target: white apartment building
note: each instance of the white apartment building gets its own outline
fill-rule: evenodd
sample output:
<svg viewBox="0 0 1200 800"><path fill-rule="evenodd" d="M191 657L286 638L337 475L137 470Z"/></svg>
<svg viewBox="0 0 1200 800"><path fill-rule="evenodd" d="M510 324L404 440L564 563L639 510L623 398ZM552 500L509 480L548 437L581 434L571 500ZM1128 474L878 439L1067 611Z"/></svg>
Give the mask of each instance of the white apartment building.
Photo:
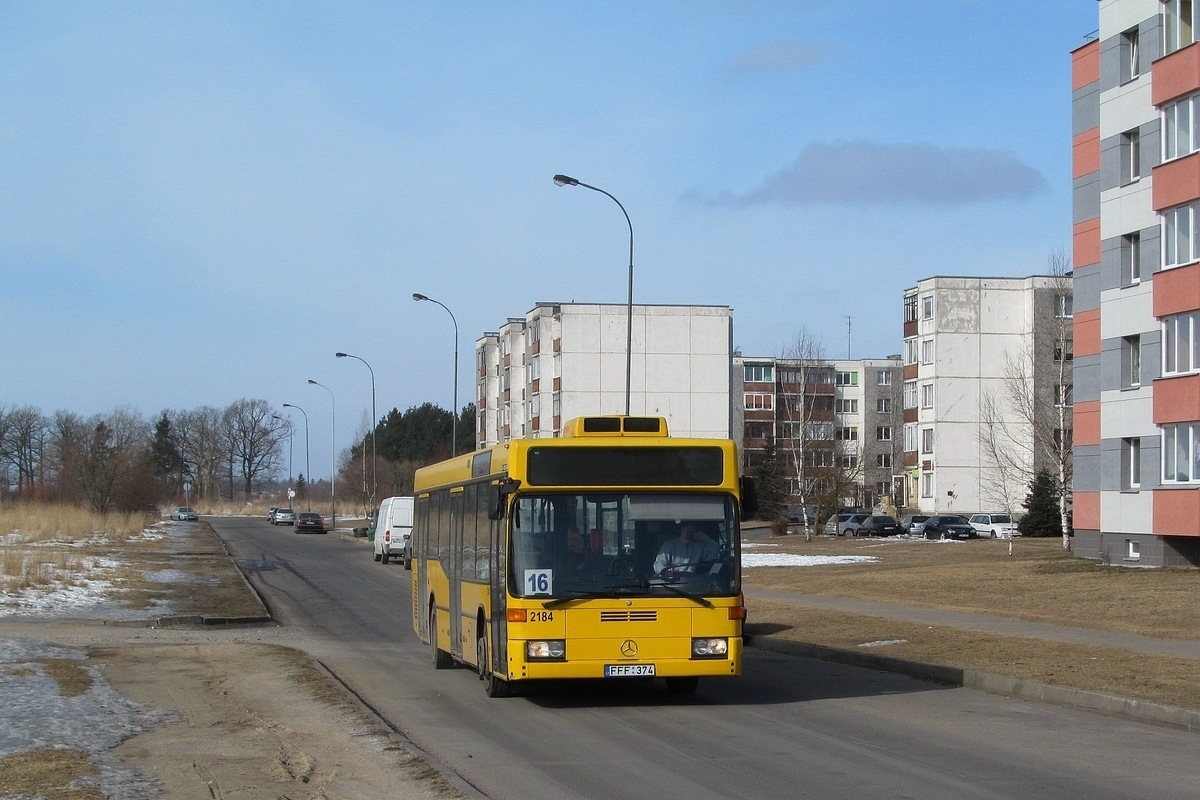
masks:
<svg viewBox="0 0 1200 800"><path fill-rule="evenodd" d="M580 416L626 413L627 326L629 311L627 305L539 302L522 318L510 318L499 331L486 333L476 341L477 448L515 439L560 436L563 421ZM634 305L632 311L633 331L629 362L630 369L629 414L666 417L671 435L729 439L731 432L731 403L732 311L728 306Z"/></svg>
<svg viewBox="0 0 1200 800"><path fill-rule="evenodd" d="M1070 437L1072 296L1070 277L1035 276L1018 278L934 277L923 280L904 294L903 407L904 505L928 513L1020 512L1034 466L1050 466L1045 455Z"/></svg>

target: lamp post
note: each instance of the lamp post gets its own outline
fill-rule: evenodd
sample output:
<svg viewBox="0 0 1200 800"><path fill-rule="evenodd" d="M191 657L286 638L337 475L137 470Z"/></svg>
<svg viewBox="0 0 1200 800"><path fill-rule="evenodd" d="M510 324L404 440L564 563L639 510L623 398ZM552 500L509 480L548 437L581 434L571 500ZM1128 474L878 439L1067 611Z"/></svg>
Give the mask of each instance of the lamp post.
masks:
<svg viewBox="0 0 1200 800"><path fill-rule="evenodd" d="M305 492L306 510L311 511L311 505L309 498L308 484L311 484L312 477L309 459L309 433L307 415L304 409L298 406L292 404L284 403L282 407L289 408L294 408L299 411L304 416L305 424L305 444L306 466L306 481Z"/></svg>
<svg viewBox="0 0 1200 800"><path fill-rule="evenodd" d="M337 471L336 458L336 407L333 391L329 387L309 378L308 383L326 389L331 398L331 437L333 441L332 448L333 453L331 475L331 529L336 529L336 475Z"/></svg>
<svg viewBox="0 0 1200 800"><path fill-rule="evenodd" d="M364 359L358 356L342 352L337 352L334 357L341 358L349 357L360 361L369 369L371 379L372 401L372 476L371 507L374 507L377 495L377 466L376 443L376 433L378 421L376 414L376 397L374 373L369 363Z"/></svg>
<svg viewBox="0 0 1200 800"><path fill-rule="evenodd" d="M580 186L601 193L613 200L621 210L628 224L630 236L629 241L627 320L626 384L625 391L625 416L630 415L631 377L632 343L633 278L634 274L634 234L632 224L628 214L624 207L616 197L602 189L582 182L574 178L560 174L556 174L553 179L555 184L559 186Z"/></svg>
<svg viewBox="0 0 1200 800"><path fill-rule="evenodd" d="M453 393L452 426L452 456L457 455L457 440L458 406L457 396L458 392L458 331L456 319L450 309L439 301L419 293L413 293L412 298L416 301L429 301L441 306L450 315L454 328L454 370Z"/></svg>

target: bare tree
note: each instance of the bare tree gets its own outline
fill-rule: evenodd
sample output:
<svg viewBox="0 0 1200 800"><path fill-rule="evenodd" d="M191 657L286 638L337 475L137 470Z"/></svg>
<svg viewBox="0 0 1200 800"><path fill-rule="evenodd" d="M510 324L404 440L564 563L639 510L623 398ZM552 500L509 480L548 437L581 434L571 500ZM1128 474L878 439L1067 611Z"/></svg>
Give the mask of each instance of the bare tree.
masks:
<svg viewBox="0 0 1200 800"><path fill-rule="evenodd" d="M232 492L232 479L236 476L240 481L243 494L248 497L263 480L272 479L277 475L282 459L282 443L288 433L286 423L276 418L276 413L265 400L249 400L243 399L232 404L225 410L222 419L228 449Z"/></svg>
<svg viewBox="0 0 1200 800"><path fill-rule="evenodd" d="M78 463L80 484L89 507L98 512L104 512L116 507L130 508L134 504L121 495L121 490L128 487L130 477L144 472L148 462L149 444L149 427L137 412L127 408L118 410L105 417L95 416L88 422L91 432Z"/></svg>
<svg viewBox="0 0 1200 800"><path fill-rule="evenodd" d="M1057 250L1048 257L1049 278L1046 283L1045 302L1034 302L1033 333L1026 348L1006 355L1002 387L982 393L979 444L985 461L992 470L992 479L985 484L984 494L1010 511L1018 505L1039 470L1046 469L1056 477L1063 549L1070 548L1067 502L1071 492L1073 459L1072 434L1073 291L1069 255Z"/></svg>
<svg viewBox="0 0 1200 800"><path fill-rule="evenodd" d="M791 494L805 507L816 499L812 496L819 476L823 477L833 466L834 417L833 412L832 367L818 338L802 326L777 363L779 391L775 437L789 482Z"/></svg>
<svg viewBox="0 0 1200 800"><path fill-rule="evenodd" d="M42 481L42 462L49 429L48 421L37 407L26 406L10 409L3 417L3 421L0 425L4 436L0 445L0 455L15 470L17 494L32 496Z"/></svg>

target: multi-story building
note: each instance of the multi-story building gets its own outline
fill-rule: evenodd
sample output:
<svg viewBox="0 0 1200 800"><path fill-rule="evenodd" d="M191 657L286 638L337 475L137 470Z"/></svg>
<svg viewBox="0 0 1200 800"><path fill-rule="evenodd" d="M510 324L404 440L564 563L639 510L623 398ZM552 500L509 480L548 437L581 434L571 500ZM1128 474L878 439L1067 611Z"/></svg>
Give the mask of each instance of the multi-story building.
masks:
<svg viewBox="0 0 1200 800"><path fill-rule="evenodd" d="M562 421L581 416L626 412L627 326L629 310L625 304L538 303L523 318L511 318L496 332L486 333L476 341L477 447L483 447L516 438L552 437L561 435ZM671 435L729 439L731 430L732 311L728 306L638 305L633 307L633 325L629 413L666 417Z"/></svg>
<svg viewBox="0 0 1200 800"><path fill-rule="evenodd" d="M900 461L900 401L901 365L899 356L860 360L756 358L734 355L734 379L741 389L734 393L734 430L741 432L744 467L751 472L772 447L788 478L788 491L794 499L836 505L872 507L884 500L894 500L893 480Z"/></svg>
<svg viewBox="0 0 1200 800"><path fill-rule="evenodd" d="M1150 565L1200 564L1200 43L1200 4L1188 0L1100 0L1099 37L1072 52L1076 379L1073 519L1076 555L1118 563Z"/></svg>
<svg viewBox="0 0 1200 800"><path fill-rule="evenodd" d="M1061 468L1068 486L1072 391L1072 288L1069 274L1018 278L936 277L924 279L904 293L903 408L904 503L925 513L1019 512L1035 470L1046 467L1057 479Z"/></svg>

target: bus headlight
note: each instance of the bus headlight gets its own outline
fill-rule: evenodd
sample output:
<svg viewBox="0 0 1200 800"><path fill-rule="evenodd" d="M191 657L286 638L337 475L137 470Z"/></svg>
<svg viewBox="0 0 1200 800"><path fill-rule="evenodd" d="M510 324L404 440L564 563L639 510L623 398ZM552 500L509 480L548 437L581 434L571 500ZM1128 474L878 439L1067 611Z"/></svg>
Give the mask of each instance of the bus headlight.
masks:
<svg viewBox="0 0 1200 800"><path fill-rule="evenodd" d="M565 658L565 640L532 640L527 642L526 646L527 660L561 660Z"/></svg>
<svg viewBox="0 0 1200 800"><path fill-rule="evenodd" d="M724 638L697 638L692 640L692 655L696 658L720 658L725 657L728 653L728 641Z"/></svg>

